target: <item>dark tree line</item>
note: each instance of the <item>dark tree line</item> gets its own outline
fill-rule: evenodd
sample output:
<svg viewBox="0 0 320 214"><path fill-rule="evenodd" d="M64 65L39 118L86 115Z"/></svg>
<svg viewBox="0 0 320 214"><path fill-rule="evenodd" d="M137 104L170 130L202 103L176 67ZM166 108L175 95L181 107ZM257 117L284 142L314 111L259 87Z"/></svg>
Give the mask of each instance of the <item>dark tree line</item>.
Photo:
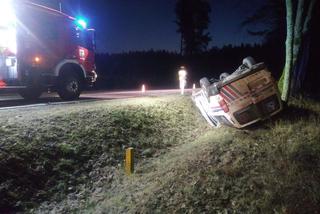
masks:
<svg viewBox="0 0 320 214"><path fill-rule="evenodd" d="M302 0L305 4L295 0L286 0L293 3L294 18L289 18L296 27L290 33L295 39L291 38L291 49L285 48L286 35L292 26L288 22L288 9L285 1L271 0L242 22L249 34L264 37L263 45L243 45L236 47L228 44L222 48L214 48L208 49L208 45L211 38L207 31L210 22L209 17L211 10L210 5L207 0L178 0L175 9L177 19L178 31L182 37L182 48L183 54L164 51L145 51L116 54L97 54L97 68L99 76L96 88L121 89L138 89L142 84L146 84L150 88L177 87L177 70L182 65L186 66L188 70L189 84L198 82L203 76L216 77L223 72L232 73L246 56L252 56L258 61L264 61L277 79L284 79L285 73L289 71L291 87L297 89L299 93L303 92L312 93L320 91L318 85L320 77L317 66L320 38L316 20L320 20L319 13L319 3L314 5L318 9L310 15L310 3L316 0ZM266 29L257 31L251 25L264 22ZM291 53L290 69L288 66L288 53ZM293 88L291 92L297 92Z"/></svg>
<svg viewBox="0 0 320 214"><path fill-rule="evenodd" d="M272 55L272 50L267 46L243 44L239 46L226 45L222 48L212 48L206 52L190 55L182 56L178 53L174 53L165 51L143 51L118 54L98 54L96 57L97 70L99 77L95 88L118 89L139 89L141 84L145 84L149 87L154 88L174 88L178 87L178 78L177 73L180 66L182 65L186 66L189 74L188 79L189 87L194 83L198 83L199 79L205 76L217 78L221 73L225 72L232 73L241 63L243 58L249 55L253 56L258 61L263 61L267 63L271 71L273 71L275 76L279 77L282 65L272 58L267 58Z"/></svg>

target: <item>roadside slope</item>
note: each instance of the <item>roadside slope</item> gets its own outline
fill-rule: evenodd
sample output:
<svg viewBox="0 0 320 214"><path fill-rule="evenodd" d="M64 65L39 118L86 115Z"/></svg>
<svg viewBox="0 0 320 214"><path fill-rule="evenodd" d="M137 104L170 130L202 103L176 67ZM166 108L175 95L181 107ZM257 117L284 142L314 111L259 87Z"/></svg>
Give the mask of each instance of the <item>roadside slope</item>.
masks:
<svg viewBox="0 0 320 214"><path fill-rule="evenodd" d="M62 207L62 209L71 210L75 207L80 207L89 195L103 184L111 183L115 172L122 164L124 149L130 146L134 147L136 156L138 162L148 158L159 156L167 151L172 147L185 142L186 140L195 138L194 131L203 130L202 126L207 126L200 122L189 98L177 96L170 96L159 98L153 97L126 100L106 101L67 105L38 107L34 108L0 111L0 174L0 212L15 211L36 208L40 202L46 201L50 204L58 203L67 197L72 199L70 206Z"/></svg>
<svg viewBox="0 0 320 214"><path fill-rule="evenodd" d="M217 129L209 128L192 103L189 97L170 96L158 98L143 98L118 101L90 103L77 105L50 107L25 110L1 112L1 139L0 168L1 172L0 201L2 211L6 211L5 205L11 205L10 210L27 209L31 212L80 213L276 213L315 213L320 212L320 121L320 103L303 100L297 100L291 103L288 108L277 117L243 130L224 127ZM136 173L128 178L123 171L123 152L127 146L133 146L136 150Z"/></svg>
<svg viewBox="0 0 320 214"><path fill-rule="evenodd" d="M290 104L287 110L279 117L245 130L238 130L230 128L223 128L210 130L199 136L196 140L187 142L150 162L140 165L136 174L129 178L120 179L98 199L93 197L85 212L100 213L234 213L320 213L320 145L319 117L320 104L301 100Z"/></svg>

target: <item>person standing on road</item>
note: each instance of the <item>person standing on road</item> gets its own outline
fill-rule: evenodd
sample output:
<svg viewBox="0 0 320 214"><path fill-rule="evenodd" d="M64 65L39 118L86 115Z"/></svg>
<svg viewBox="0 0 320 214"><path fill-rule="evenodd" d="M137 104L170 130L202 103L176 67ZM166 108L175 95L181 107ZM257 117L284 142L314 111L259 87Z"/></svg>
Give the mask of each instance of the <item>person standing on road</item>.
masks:
<svg viewBox="0 0 320 214"><path fill-rule="evenodd" d="M179 79L181 94L182 95L184 95L184 90L186 86L187 80L187 72L184 66L181 66L179 72L178 70Z"/></svg>

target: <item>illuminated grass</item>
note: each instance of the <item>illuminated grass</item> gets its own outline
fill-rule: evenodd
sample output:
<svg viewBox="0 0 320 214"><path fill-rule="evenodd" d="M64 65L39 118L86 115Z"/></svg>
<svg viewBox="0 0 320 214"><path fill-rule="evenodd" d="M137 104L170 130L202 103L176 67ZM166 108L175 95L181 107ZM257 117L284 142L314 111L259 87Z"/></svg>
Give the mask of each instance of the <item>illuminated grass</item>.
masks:
<svg viewBox="0 0 320 214"><path fill-rule="evenodd" d="M88 195L87 191L97 182L109 183L112 178L114 171L122 164L124 149L130 146L134 147L137 160L158 156L166 151L171 147L182 143L187 139L193 139L192 130L199 128L196 112L192 110L192 102L187 98L171 96L164 98L144 98L118 101L98 102L74 105L40 107L38 108L4 111L0 112L0 132L1 136L0 143L1 147L0 160L1 185L0 190L0 211L13 210L19 210L23 208L32 208L42 201L46 200L59 201L64 198L67 194L82 200Z"/></svg>
<svg viewBox="0 0 320 214"><path fill-rule="evenodd" d="M100 203L93 199L88 209L93 213L229 213L315 213L320 211L320 133L318 125L320 121L319 112L310 110L320 110L320 104L309 102L304 104L294 101L284 113L279 117L246 130L237 130L229 128L223 128L209 131L204 135L199 136L197 140L182 145L151 162L142 165L139 171L133 178L116 181L113 189L104 192L104 199Z"/></svg>
<svg viewBox="0 0 320 214"><path fill-rule="evenodd" d="M1 175L5 174L9 179L14 169L22 170L21 174L22 189L13 188L12 193L5 192L3 186L17 187L17 183L7 182L1 184L0 194L6 193L11 200L22 201L22 207L31 207L30 202L37 204L47 198L36 211L41 212L52 210L59 212L109 213L316 213L320 211L320 103L303 100L294 100L282 114L274 118L244 130L230 128L210 129L187 97L170 96L161 98L148 98L119 101L91 103L64 107L50 107L30 110L27 115L24 111L14 111L1 115L2 124L8 124L0 128L0 132L7 141L1 139L2 147L14 153L15 159L5 156L1 156L7 165L0 164ZM136 147L136 173L129 177L124 175L122 165L123 149L128 146ZM25 188L30 186L30 178L46 181L46 185L33 189ZM31 200L21 198L32 194ZM22 194L20 189L31 191Z"/></svg>

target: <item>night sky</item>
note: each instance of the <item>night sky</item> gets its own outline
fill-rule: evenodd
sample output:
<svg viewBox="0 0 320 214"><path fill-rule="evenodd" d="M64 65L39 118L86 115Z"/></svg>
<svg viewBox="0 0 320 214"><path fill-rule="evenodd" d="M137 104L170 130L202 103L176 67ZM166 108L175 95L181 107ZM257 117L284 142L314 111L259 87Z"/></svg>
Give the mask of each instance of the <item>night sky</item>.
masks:
<svg viewBox="0 0 320 214"><path fill-rule="evenodd" d="M62 2L64 12L76 17L83 16L87 18L89 23L89 27L95 28L97 35L97 46L98 52L116 53L139 50L160 50L179 51L180 41L180 37L176 30L174 7L175 7L176 0L59 0L32 0L35 2L58 9L59 2ZM262 5L265 0L238 1L232 0L210 0L212 9L211 16L211 23L208 29L212 37L212 41L208 47L216 46L220 47L224 45L231 44L235 45L243 43L259 43L261 39L247 34L245 29L241 28L240 23L257 8Z"/></svg>

